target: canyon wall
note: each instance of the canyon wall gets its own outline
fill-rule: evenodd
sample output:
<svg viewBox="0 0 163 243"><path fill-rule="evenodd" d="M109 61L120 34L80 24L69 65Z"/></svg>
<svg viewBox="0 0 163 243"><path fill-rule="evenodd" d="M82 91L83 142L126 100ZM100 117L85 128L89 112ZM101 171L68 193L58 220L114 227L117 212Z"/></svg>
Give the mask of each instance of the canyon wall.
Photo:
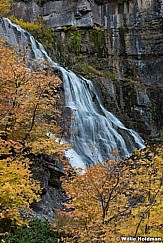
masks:
<svg viewBox="0 0 163 243"><path fill-rule="evenodd" d="M33 21L41 17L51 28L53 33L55 32L57 44L54 47L53 57L78 73L93 80L96 84L103 99L104 104L108 109L119 117L127 126L136 129L145 139L161 139L163 136L163 39L163 0L134 0L118 3L118 0L77 0L43 1L23 1L17 2L13 8L13 15L26 21Z"/></svg>

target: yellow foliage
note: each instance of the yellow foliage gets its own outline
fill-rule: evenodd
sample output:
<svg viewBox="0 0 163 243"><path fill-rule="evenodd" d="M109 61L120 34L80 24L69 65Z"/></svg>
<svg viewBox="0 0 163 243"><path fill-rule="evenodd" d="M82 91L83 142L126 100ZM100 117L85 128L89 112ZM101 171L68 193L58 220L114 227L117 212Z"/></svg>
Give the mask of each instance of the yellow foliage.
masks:
<svg viewBox="0 0 163 243"><path fill-rule="evenodd" d="M68 242L70 238L73 243L77 238L77 242L89 243L115 242L117 236L154 236L161 237L163 234L162 229L163 207L162 203L163 199L162 183L163 177L163 152L162 147L157 149L151 149L147 147L145 151L135 151L134 155L129 159L125 159L118 162L112 161L102 164L97 164L81 173L81 170L73 172L72 176L68 177L63 184L70 201L68 208L70 212L59 212L60 217L67 217L63 228L61 229L69 235L67 242Z"/></svg>
<svg viewBox="0 0 163 243"><path fill-rule="evenodd" d="M27 68L27 53L22 52L19 56L17 49L12 48L6 44L1 38L0 41L0 221L7 218L22 224L19 209L27 209L32 202L38 200L39 184L33 180L29 167L28 153L40 153L55 154L61 162L63 157L65 145L61 145L55 141L55 137L60 130L56 121L59 117L59 113L56 108L57 99L59 98L57 90L61 82L60 79L55 76L50 69L46 70L40 67L37 69L35 63L33 66L33 71ZM48 133L53 134L52 136L47 136Z"/></svg>
<svg viewBox="0 0 163 243"><path fill-rule="evenodd" d="M11 158L1 159L0 162L0 217L0 222L4 219L9 218L15 222L16 220L20 225L23 221L19 213L20 208L26 211L27 209L33 201L38 201L39 199L39 194L40 188L39 183L38 183L31 178L31 174L29 168L29 161L30 160L19 157L15 158L16 159L9 157Z"/></svg>
<svg viewBox="0 0 163 243"><path fill-rule="evenodd" d="M2 40L0 46L1 55L0 66L0 97L1 105L0 103L1 120L0 129L5 135L5 139L8 140L21 141L26 147L30 147L34 152L39 151L49 153L58 152L63 151L64 146L55 142L51 143L52 139L47 136L48 133L55 135L59 132L59 128L57 125L56 120L59 116L59 112L56 108L56 103L58 98L57 90L61 82L60 79L43 69L39 68L39 70L32 71L26 67L26 60L27 62L26 54L18 57L17 53L8 46L4 47Z"/></svg>
<svg viewBox="0 0 163 243"><path fill-rule="evenodd" d="M162 223L163 215L163 183L162 185L163 177L163 148L162 146L152 149L148 147L145 151L136 151L135 154L134 161L132 161L131 177L130 190L134 189L134 194L142 198L142 199L132 210L131 218L129 219L129 223L137 221L136 227L132 232L129 226L128 230L129 232L135 234L133 235L151 236L155 235L159 237L163 235ZM126 226L124 230L126 232Z"/></svg>
<svg viewBox="0 0 163 243"><path fill-rule="evenodd" d="M78 238L78 242L107 242L106 239L107 237L108 242L115 242L116 235L119 233L119 228L117 222L124 221L125 216L130 213L130 209L128 201L125 193L128 183L128 176L125 172L127 166L123 163L119 164L113 161L109 161L104 164L96 164L95 166L86 169L85 173L81 174L81 172L75 171L76 175L72 176L69 180L65 181L63 185L65 190L68 191L68 195L72 202L71 207L75 209L72 211L71 224L68 223L64 228L64 231Z"/></svg>
<svg viewBox="0 0 163 243"><path fill-rule="evenodd" d="M12 16L10 16L9 19L16 24L20 26L24 29L30 31L28 32L35 30L37 31L38 29L39 31L42 25L42 23L37 21L37 23L31 22L25 22L21 19L17 19Z"/></svg>
<svg viewBox="0 0 163 243"><path fill-rule="evenodd" d="M10 7L11 5L9 1L7 0L0 0L0 17L2 17L6 16L6 13L7 15L10 11Z"/></svg>

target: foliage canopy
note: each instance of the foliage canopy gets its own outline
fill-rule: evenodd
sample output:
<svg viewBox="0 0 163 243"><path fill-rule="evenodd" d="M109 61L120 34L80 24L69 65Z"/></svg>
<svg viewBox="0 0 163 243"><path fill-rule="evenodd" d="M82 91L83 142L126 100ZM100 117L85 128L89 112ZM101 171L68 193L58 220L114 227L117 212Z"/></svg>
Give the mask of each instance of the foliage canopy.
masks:
<svg viewBox="0 0 163 243"><path fill-rule="evenodd" d="M144 151L135 151L134 155L129 159L126 159L114 161L107 161L104 163L97 164L90 168L87 168L84 173L79 169L64 181L64 187L70 200L66 205L69 209L69 212L60 212L59 214L64 218L66 218L64 227L61 227L63 231L69 234L68 242L75 242L88 243L115 242L116 236L154 236L161 237L163 234L162 224L163 212L163 187L162 183L163 177L163 147L152 149L148 147ZM56 223L59 225L61 219Z"/></svg>
<svg viewBox="0 0 163 243"><path fill-rule="evenodd" d="M64 154L64 145L61 145L55 141L54 136L58 133L59 129L56 120L59 117L59 113L56 108L56 102L59 97L57 91L61 82L50 69L45 69L45 65L37 67L38 65L34 64L30 69L26 66L30 64L27 58L27 53L22 51L19 54L18 49L9 47L4 40L0 39L0 117L0 221L8 218L14 222L22 223L20 215L20 208L27 209L33 201L39 200L38 194L40 190L39 183L33 180L30 170L30 165L29 154L32 153L36 154L39 153L53 154L61 160ZM48 133L55 135L47 136Z"/></svg>
<svg viewBox="0 0 163 243"><path fill-rule="evenodd" d="M0 0L0 17L2 17L3 15L3 17L7 15L10 11L11 4L10 3L8 0Z"/></svg>

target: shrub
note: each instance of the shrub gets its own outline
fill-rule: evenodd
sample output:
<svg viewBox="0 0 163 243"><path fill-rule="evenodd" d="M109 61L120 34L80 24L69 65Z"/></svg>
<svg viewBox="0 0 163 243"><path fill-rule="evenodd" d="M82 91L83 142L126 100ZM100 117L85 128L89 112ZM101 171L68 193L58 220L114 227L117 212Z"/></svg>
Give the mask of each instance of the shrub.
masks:
<svg viewBox="0 0 163 243"><path fill-rule="evenodd" d="M38 220L34 220L29 223L29 227L25 226L15 228L11 230L10 231L8 235L3 238L3 241L6 243L58 243L59 241L59 236L57 236L57 233L52 230L49 223L46 221L43 222L37 219Z"/></svg>

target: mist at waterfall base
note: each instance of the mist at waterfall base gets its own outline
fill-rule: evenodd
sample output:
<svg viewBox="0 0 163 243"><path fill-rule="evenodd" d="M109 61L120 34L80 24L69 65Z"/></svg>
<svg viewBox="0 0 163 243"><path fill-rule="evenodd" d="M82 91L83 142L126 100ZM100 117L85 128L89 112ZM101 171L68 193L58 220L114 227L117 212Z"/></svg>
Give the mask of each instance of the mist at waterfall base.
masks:
<svg viewBox="0 0 163 243"><path fill-rule="evenodd" d="M41 44L34 39L34 37L17 25L13 23L5 17L0 20L0 35L8 41L12 45L17 44L21 46L28 46L28 55L30 60L35 60L39 63L48 61L52 67L59 70L62 73L65 96L65 106L71 110L71 123L69 137L65 139L72 144L72 148L66 151L66 155L69 159L70 162L73 167L79 167L83 168L90 166L107 158L114 159L112 152L113 150L119 157L130 156L135 148L141 149L145 147L143 140L136 132L131 129L127 129L113 114L105 109L99 96L92 82L82 77L78 77L75 73L62 67L50 58Z"/></svg>

